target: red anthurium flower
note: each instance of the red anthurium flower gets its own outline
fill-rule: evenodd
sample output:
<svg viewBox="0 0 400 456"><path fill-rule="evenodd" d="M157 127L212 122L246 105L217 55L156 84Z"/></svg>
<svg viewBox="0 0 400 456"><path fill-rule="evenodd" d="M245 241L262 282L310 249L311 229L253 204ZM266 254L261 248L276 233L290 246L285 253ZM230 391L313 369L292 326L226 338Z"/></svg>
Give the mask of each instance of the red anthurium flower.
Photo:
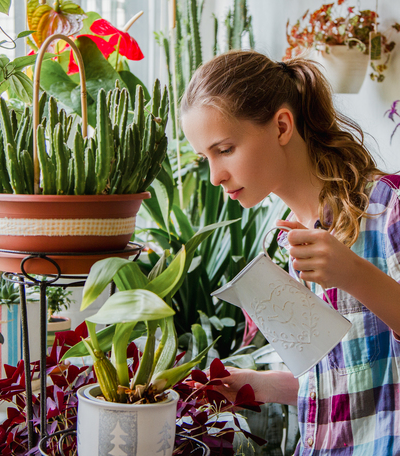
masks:
<svg viewBox="0 0 400 456"><path fill-rule="evenodd" d="M107 21L103 19L99 19L94 21L90 28L93 33L100 36L111 36L108 42L116 48L120 40L119 51L120 55L124 56L130 60L140 60L144 58L143 54L139 47L138 43L127 32L121 31L113 26Z"/></svg>

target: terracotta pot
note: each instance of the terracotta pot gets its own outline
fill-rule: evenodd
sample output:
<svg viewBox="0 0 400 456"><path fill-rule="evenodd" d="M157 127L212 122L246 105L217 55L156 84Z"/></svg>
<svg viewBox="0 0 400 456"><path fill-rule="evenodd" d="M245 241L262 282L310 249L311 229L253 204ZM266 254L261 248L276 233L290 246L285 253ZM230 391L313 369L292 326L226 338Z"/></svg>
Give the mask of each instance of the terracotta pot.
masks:
<svg viewBox="0 0 400 456"><path fill-rule="evenodd" d="M367 72L369 61L369 56L363 53L358 48L349 48L344 45L329 46L329 53L321 50L315 50L310 54L310 58L322 64L325 70L325 75L332 86L335 93L358 93L363 83Z"/></svg>
<svg viewBox="0 0 400 456"><path fill-rule="evenodd" d="M57 274L58 270L52 262L53 260L59 267L62 275L73 275L88 274L92 265L99 260L110 257L116 257L127 258L136 256L141 250L134 245L129 244L122 252L106 252L98 254L76 255L63 255L59 254L51 255L46 255L46 258L40 257L29 257L24 263L24 271L29 274ZM23 253L14 253L0 252L0 271L4 271L17 273L21 273L21 262L27 258L27 255Z"/></svg>
<svg viewBox="0 0 400 456"><path fill-rule="evenodd" d="M81 196L67 195L28 195L0 194L0 249L22 252L101 252L124 250L131 238L135 228L136 215L143 199L151 198L149 191L138 194L108 195L85 195Z"/></svg>

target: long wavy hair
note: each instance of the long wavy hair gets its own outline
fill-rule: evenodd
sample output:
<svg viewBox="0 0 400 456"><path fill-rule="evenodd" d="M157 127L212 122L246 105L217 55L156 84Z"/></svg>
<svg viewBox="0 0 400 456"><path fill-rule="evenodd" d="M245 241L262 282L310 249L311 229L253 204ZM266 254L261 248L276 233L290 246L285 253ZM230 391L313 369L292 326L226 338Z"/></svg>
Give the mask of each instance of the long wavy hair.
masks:
<svg viewBox="0 0 400 456"><path fill-rule="evenodd" d="M271 121L277 111L285 104L289 105L293 113L297 130L306 143L314 174L324 183L319 196L319 215L322 226L330 231L343 243L350 246L356 241L359 234L359 221L366 213L369 199L367 186L368 182L386 173L378 169L375 160L364 144L364 135L358 124L336 111L333 104L331 87L315 62L301 58L295 58L282 63L275 62L259 52L234 50L214 58L197 69L181 100L182 115L194 106L212 106L228 117L249 120L261 125Z"/></svg>

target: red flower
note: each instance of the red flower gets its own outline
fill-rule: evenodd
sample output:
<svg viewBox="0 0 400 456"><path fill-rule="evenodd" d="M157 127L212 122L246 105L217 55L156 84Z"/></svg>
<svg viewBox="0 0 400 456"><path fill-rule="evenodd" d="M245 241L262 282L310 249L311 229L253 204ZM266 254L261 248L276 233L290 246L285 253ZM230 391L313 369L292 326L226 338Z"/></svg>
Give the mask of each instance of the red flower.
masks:
<svg viewBox="0 0 400 456"><path fill-rule="evenodd" d="M136 40L132 37L127 32L121 31L113 26L107 21L103 19L98 19L92 23L90 29L94 35L87 34L83 35L78 35L77 38L84 36L90 38L97 46L105 58L108 59L109 55L116 50L118 50L119 54L130 60L140 60L144 58L144 56ZM68 68L68 74L70 75L78 72L78 67L76 63L72 51L70 54L70 60ZM108 41L100 37L102 36L110 36Z"/></svg>
<svg viewBox="0 0 400 456"><path fill-rule="evenodd" d="M90 28L93 33L100 36L107 36L111 35L108 43L116 47L120 39L119 51L120 55L124 56L130 60L140 60L144 58L144 56L141 51L137 42L127 32L121 31L114 27L107 21L103 19L99 19L94 21Z"/></svg>

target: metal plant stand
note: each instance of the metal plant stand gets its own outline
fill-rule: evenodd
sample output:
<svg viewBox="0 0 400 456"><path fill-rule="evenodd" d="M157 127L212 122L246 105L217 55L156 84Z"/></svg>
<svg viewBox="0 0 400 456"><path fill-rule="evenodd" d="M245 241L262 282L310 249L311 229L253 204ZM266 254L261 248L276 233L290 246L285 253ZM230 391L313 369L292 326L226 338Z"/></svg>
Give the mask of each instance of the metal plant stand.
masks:
<svg viewBox="0 0 400 456"><path fill-rule="evenodd" d="M65 288L74 287L80 287L84 285L87 277L85 274L75 275L64 275L59 263L51 257L61 258L94 256L96 261L113 255L120 256L134 256L133 262L139 257L143 246L136 243L129 243L129 249L103 252L73 252L69 253L47 252L24 252L0 249L0 255L4 258L19 256L23 256L20 266L21 272L4 272L3 277L7 280L18 284L20 293L21 316L22 348L25 372L26 387L28 445L30 451L34 446L34 438L32 392L30 361L29 336L26 297L26 287L39 286L40 294L40 391L41 398L40 405L40 436L41 440L48 438L47 431L47 422L46 418L47 412L46 404L47 400L46 393L47 380L46 371L47 341L47 311L46 290L48 286ZM52 264L56 270L56 274L45 274L41 272L27 272L29 260L43 260ZM69 283L56 283L60 279L67 279ZM115 293L115 285L111 287L110 294Z"/></svg>

